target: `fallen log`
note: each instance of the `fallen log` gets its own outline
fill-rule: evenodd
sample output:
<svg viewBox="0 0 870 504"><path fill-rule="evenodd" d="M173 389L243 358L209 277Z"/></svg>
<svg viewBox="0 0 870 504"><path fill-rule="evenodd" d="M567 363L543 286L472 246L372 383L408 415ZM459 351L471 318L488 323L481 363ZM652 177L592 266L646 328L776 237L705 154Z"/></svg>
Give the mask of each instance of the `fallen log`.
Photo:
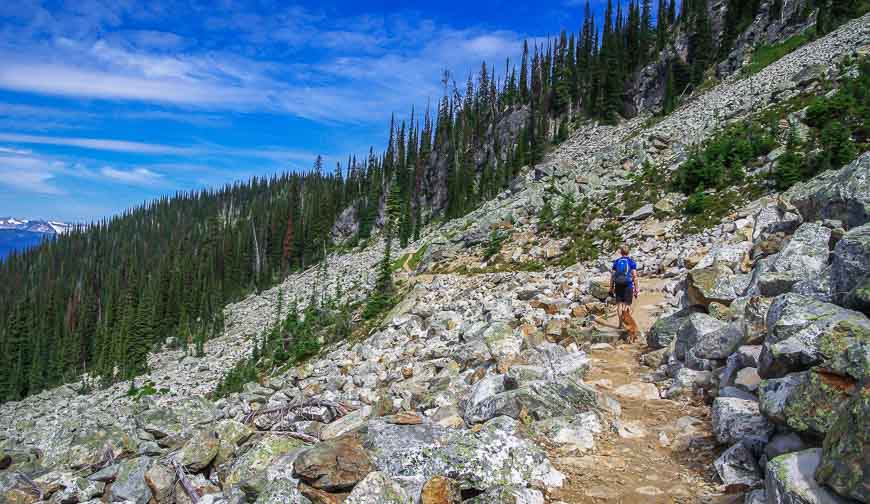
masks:
<svg viewBox="0 0 870 504"><path fill-rule="evenodd" d="M177 460L173 460L172 465L175 471L177 479L185 493L193 504L197 504L200 497L196 490L189 481L183 468Z"/></svg>

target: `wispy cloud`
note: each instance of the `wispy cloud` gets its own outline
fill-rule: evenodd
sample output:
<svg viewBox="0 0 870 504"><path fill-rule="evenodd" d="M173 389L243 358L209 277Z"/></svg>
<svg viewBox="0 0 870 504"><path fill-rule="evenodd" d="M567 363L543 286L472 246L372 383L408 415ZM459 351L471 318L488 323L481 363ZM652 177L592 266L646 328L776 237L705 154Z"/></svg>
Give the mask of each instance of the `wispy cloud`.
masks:
<svg viewBox="0 0 870 504"><path fill-rule="evenodd" d="M104 176L114 181L130 185L151 186L155 185L163 179L162 175L154 172L146 168L138 168L131 170L121 170L106 166L99 171Z"/></svg>
<svg viewBox="0 0 870 504"><path fill-rule="evenodd" d="M0 141L16 143L64 146L106 151L145 154L153 154L189 155L195 153L195 149L157 144L96 138L82 138L28 135L9 133L0 133Z"/></svg>
<svg viewBox="0 0 870 504"><path fill-rule="evenodd" d="M56 171L59 167L51 162L32 156L28 153L14 151L10 149L4 149L0 154L0 184L12 189L29 193L58 195L63 194L62 190L53 183L56 176Z"/></svg>

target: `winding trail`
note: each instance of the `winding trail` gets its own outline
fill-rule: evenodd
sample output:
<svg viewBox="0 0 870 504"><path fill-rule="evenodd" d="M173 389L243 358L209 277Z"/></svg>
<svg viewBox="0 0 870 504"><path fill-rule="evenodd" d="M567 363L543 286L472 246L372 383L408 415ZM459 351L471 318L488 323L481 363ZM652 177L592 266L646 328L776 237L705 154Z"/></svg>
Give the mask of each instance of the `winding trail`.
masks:
<svg viewBox="0 0 870 504"><path fill-rule="evenodd" d="M737 496L722 495L711 463L717 454L715 439L710 430L708 407L699 401L652 399L655 392L643 378L653 370L640 364L639 357L647 349L643 337L635 344L619 344L614 347L590 350L593 366L585 380L617 398L622 406L622 414L615 432L608 432L600 437L593 452L585 454L565 454L551 448L551 457L558 469L568 476L566 487L553 492L550 499L569 503L598 503L609 502L625 504L692 503L735 503ZM662 282L655 279L648 279L642 284L645 289L635 304L634 317L643 331L647 331L657 317L663 298L660 289ZM616 331L616 319L614 314L597 322L601 331ZM625 384L646 393L625 395Z"/></svg>

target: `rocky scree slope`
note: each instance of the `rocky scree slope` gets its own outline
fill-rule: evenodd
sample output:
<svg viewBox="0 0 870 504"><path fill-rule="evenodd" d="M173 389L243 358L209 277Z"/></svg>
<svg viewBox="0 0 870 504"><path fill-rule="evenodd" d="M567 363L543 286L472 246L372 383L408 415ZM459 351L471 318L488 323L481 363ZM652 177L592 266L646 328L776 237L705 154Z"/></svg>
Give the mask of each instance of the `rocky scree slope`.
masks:
<svg viewBox="0 0 870 504"><path fill-rule="evenodd" d="M555 438L579 454L595 450L595 438L619 429L620 403L582 379L591 364L583 348L610 340L587 323L607 298L597 263L541 273L421 276L409 294L364 341L338 343L304 365L246 387L244 392L213 402L203 397L233 363L247 356L257 335L274 320L278 291L304 302L316 282L321 290L342 281L345 292L361 297L381 251L373 247L357 254L330 257L327 279L315 269L292 277L277 288L227 309L227 335L208 343L202 360L170 352L151 356L152 373L142 379L167 392L133 401L121 386L82 395L71 385L0 407L0 498L12 502L340 502L544 502L565 480L536 440ZM866 372L866 287L856 271L866 274L869 157L865 154L853 165L796 188L782 198L761 199L700 236L680 237L674 227L645 236L643 229L657 219L643 214L625 228L635 242L653 240L641 259L672 278L665 286L674 315L657 323L647 343L658 350L644 357L663 396L674 400L713 399L714 430L720 443L732 445L715 465L728 489L749 489L748 502L866 502ZM544 189L553 183L586 196L620 181L619 166L628 172L648 158L669 166L718 125L715 105L736 118L812 84L840 58L867 43L870 17L864 17L779 62L752 78L725 83L650 128L635 120L616 127L588 126L514 188L467 218L432 231L405 253L429 244L421 270L471 255L493 225L513 218L519 232L533 229Z"/></svg>

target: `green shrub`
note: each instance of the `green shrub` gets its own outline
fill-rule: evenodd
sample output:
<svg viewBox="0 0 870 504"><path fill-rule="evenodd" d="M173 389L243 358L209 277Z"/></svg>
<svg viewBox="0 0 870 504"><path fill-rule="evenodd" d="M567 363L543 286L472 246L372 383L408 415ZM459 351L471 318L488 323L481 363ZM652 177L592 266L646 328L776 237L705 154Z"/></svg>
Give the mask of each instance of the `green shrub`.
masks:
<svg viewBox="0 0 870 504"><path fill-rule="evenodd" d="M501 233L495 228L491 231L489 239L483 251L483 259L488 261L493 257L500 253L504 242L509 236L505 233Z"/></svg>
<svg viewBox="0 0 870 504"><path fill-rule="evenodd" d="M767 129L755 123L742 123L730 126L690 154L688 159L680 166L674 177L674 185L676 189L688 195L709 189L721 189L742 183L745 177L745 165L759 157L770 152L776 145L774 138Z"/></svg>

